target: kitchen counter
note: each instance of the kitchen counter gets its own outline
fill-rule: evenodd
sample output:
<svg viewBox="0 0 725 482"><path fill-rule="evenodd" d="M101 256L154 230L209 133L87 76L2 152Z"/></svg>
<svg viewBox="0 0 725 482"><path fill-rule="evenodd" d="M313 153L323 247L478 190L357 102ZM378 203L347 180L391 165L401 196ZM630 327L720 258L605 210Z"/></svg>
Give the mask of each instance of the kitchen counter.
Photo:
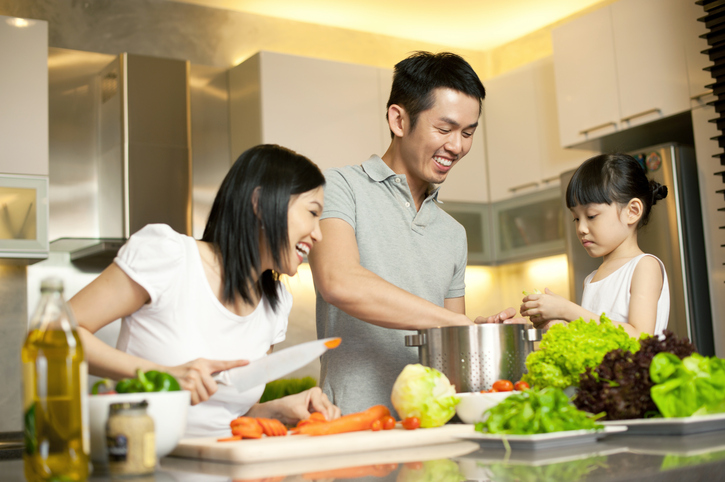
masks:
<svg viewBox="0 0 725 482"><path fill-rule="evenodd" d="M314 480L355 480L404 482L416 479L427 471L427 480L520 481L540 481L545 480L561 482L580 480L593 481L708 481L725 480L725 430L690 436L660 436L610 435L598 442L543 450L514 450L507 454L505 450L481 448L475 442L463 441L408 449L290 460L252 464L233 464L175 457L163 457L154 476L129 479L135 482L162 481L298 482ZM0 460L0 473L4 482L19 482L24 480L22 459ZM111 481L109 474L94 473L90 481ZM445 473L454 476L446 480Z"/></svg>

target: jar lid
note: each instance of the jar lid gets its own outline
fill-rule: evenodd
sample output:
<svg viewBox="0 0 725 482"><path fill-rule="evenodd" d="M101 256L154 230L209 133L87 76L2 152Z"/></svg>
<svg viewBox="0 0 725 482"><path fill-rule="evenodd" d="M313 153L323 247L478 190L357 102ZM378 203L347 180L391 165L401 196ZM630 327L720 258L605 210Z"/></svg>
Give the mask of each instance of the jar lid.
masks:
<svg viewBox="0 0 725 482"><path fill-rule="evenodd" d="M148 402L145 400L138 402L122 402L114 403L110 404L109 409L109 414L117 413L118 412L128 410L145 410L148 406Z"/></svg>

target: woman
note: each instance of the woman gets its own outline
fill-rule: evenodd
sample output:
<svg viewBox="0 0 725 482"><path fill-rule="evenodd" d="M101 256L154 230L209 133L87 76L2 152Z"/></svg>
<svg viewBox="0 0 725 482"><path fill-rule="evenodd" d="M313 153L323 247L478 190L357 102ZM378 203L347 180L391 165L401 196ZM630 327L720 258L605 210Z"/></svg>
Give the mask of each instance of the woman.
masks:
<svg viewBox="0 0 725 482"><path fill-rule="evenodd" d="M201 241L177 233L164 224L148 225L132 236L109 267L69 302L76 315L91 374L114 379L134 377L137 369L166 371L177 377L183 389L191 391L192 406L189 412L186 436L221 436L229 433L229 421L240 415L276 418L288 424L307 418L312 410L321 412L329 419L338 417L340 412L317 387L300 394L260 404L263 385L239 394L233 387L217 386L212 373L246 364L270 351L273 345L284 340L292 297L279 280L279 274L294 275L303 258L321 237L319 223L324 201L324 178L319 169L308 159L280 146L263 145L249 149L240 156L224 179L213 204ZM117 318L124 318L116 349L108 346L93 334Z"/></svg>

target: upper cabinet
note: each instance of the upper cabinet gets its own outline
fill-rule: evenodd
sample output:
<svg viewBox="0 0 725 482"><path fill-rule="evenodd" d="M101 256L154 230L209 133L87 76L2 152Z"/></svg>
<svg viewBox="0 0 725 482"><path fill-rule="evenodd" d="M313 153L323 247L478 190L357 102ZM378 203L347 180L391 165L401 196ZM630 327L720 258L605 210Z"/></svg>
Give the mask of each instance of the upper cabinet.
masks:
<svg viewBox="0 0 725 482"><path fill-rule="evenodd" d="M0 16L0 58L2 85L0 94L0 174L11 174L48 176L48 25L46 21Z"/></svg>
<svg viewBox="0 0 725 482"><path fill-rule="evenodd" d="M232 159L236 159L244 150L261 143L280 144L308 157L323 170L327 168L361 163L373 154L383 155L390 139L385 117L386 107L393 71L374 67L262 51L229 71L231 148Z"/></svg>
<svg viewBox="0 0 725 482"><path fill-rule="evenodd" d="M552 32L561 145L571 146L612 133L688 110L690 106L690 88L688 76L688 49L693 49L693 43L686 41L694 12L686 0L621 0L556 28Z"/></svg>
<svg viewBox="0 0 725 482"><path fill-rule="evenodd" d="M558 185L560 173L574 168L595 153L587 150L565 149L560 146L556 101L553 57L547 57L486 81L487 96L484 102L485 138L490 181L490 201L495 202Z"/></svg>

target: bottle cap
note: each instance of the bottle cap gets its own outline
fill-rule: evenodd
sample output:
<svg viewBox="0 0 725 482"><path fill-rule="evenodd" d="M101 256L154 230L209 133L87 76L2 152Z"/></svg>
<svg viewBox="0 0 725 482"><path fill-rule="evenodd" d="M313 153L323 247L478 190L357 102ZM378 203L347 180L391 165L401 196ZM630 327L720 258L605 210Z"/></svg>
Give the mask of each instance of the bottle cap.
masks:
<svg viewBox="0 0 725 482"><path fill-rule="evenodd" d="M42 280L41 285L41 290L48 290L63 291L63 280L57 277L49 277Z"/></svg>

